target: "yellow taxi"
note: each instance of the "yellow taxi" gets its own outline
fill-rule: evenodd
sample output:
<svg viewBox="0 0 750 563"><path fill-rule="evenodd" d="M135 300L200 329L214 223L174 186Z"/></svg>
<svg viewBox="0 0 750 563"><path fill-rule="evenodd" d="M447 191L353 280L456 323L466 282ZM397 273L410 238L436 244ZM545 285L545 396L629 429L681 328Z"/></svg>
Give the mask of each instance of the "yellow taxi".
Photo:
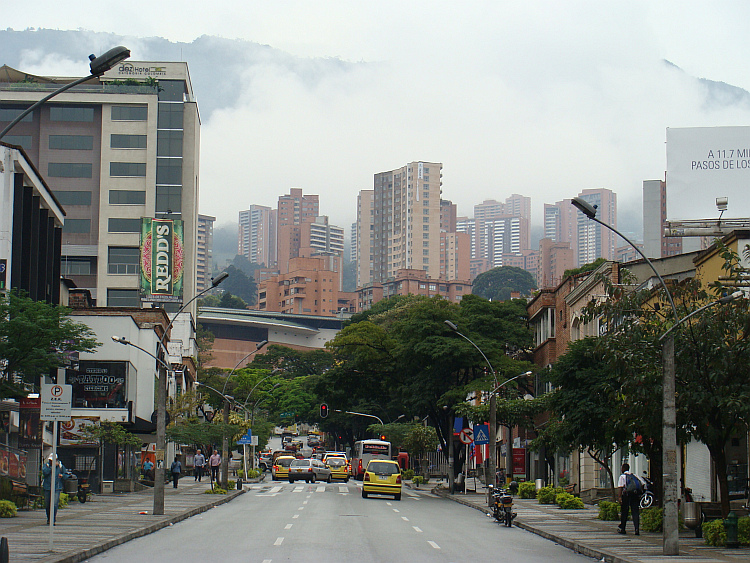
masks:
<svg viewBox="0 0 750 563"><path fill-rule="evenodd" d="M297 457L290 455L281 455L276 458L272 467L272 480L276 480L287 479L289 475L289 468L291 464Z"/></svg>
<svg viewBox="0 0 750 563"><path fill-rule="evenodd" d="M371 460L366 467L362 483L362 497L367 499L370 494L380 494L393 495L395 500L400 501L402 484L401 471L400 467L396 461L388 460Z"/></svg>
<svg viewBox="0 0 750 563"><path fill-rule="evenodd" d="M333 457L326 457L325 464L331 471L331 479L341 479L348 483L349 477L349 465L347 459L344 457L331 456Z"/></svg>

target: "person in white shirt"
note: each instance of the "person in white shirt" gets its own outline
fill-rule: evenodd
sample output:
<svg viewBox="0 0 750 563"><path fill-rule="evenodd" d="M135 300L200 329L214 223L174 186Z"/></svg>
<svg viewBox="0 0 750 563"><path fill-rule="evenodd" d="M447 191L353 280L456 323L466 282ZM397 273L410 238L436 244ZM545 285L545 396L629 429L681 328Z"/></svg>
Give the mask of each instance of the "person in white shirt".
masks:
<svg viewBox="0 0 750 563"><path fill-rule="evenodd" d="M618 481L618 493L621 506L621 520L618 529L618 534L626 534L626 526L628 518L628 511L632 512L632 516L635 535L639 535L639 506L640 500L643 490L643 484L638 476L630 472L630 467L628 463L624 463L621 468L622 472Z"/></svg>

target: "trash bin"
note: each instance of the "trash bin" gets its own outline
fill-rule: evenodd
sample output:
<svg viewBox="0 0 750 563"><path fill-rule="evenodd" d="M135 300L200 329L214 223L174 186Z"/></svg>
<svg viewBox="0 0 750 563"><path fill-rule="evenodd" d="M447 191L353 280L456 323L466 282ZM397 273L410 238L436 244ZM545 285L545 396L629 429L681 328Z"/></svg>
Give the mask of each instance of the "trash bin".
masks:
<svg viewBox="0 0 750 563"><path fill-rule="evenodd" d="M101 490L102 494L114 493L113 492L113 488L114 482L112 481L102 481L101 484Z"/></svg>
<svg viewBox="0 0 750 563"><path fill-rule="evenodd" d="M535 482L535 490L537 490L537 491L543 488L544 486L544 484L543 479L536 479Z"/></svg>
<svg viewBox="0 0 750 563"><path fill-rule="evenodd" d="M65 494L71 494L75 495L77 493L78 485L78 481L77 477L70 477L63 482L63 486Z"/></svg>

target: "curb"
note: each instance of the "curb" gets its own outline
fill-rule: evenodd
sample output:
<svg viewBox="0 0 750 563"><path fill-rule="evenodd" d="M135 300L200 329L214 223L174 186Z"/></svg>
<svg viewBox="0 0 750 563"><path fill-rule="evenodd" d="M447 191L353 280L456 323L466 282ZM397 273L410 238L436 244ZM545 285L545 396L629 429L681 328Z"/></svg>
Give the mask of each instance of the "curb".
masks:
<svg viewBox="0 0 750 563"><path fill-rule="evenodd" d="M535 534L552 541L570 550L607 563L637 563L636 561L616 555L608 551L594 548L579 542L570 540L557 535L553 533L547 532L516 519L513 524L517 527ZM437 487L430 492L441 497L475 509L488 515L493 514L490 509L473 503L461 498L456 497Z"/></svg>
<svg viewBox="0 0 750 563"><path fill-rule="evenodd" d="M223 497L205 505L195 508L136 530L121 535L81 551L50 560L60 563L78 563L136 538L142 537L201 513L205 512L215 507L229 502L238 496L245 493L244 489L240 491L235 490Z"/></svg>

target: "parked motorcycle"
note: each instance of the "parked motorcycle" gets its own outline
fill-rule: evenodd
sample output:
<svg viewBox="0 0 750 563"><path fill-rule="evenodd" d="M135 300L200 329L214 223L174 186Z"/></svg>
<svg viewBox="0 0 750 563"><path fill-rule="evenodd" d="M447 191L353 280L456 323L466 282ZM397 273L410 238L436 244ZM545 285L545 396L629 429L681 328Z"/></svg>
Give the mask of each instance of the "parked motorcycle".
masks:
<svg viewBox="0 0 750 563"><path fill-rule="evenodd" d="M646 471L640 480L644 483L643 490L639 503L639 507L642 509L651 508L656 502L656 498L654 493L654 489L653 482L648 477Z"/></svg>
<svg viewBox="0 0 750 563"><path fill-rule="evenodd" d="M88 482L88 479L84 478L79 478L78 482L77 497L80 503L84 503L88 500L90 492L90 486Z"/></svg>
<svg viewBox="0 0 750 563"><path fill-rule="evenodd" d="M506 489L491 487L490 491L492 502L493 516L496 521L503 523L507 527L511 527L513 519L515 518L517 514L513 512L513 497Z"/></svg>

